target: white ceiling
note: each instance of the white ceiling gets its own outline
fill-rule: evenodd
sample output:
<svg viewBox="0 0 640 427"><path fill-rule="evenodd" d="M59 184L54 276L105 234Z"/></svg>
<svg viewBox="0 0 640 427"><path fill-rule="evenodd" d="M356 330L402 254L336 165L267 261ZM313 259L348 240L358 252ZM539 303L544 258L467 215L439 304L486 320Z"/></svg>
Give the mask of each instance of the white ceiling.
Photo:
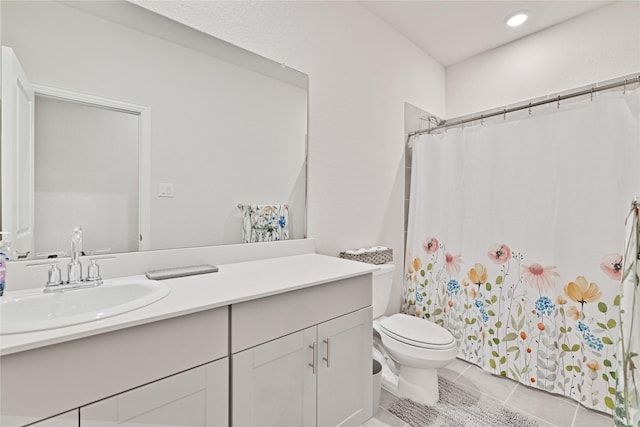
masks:
<svg viewBox="0 0 640 427"><path fill-rule="evenodd" d="M459 1L455 0L443 1L420 0L416 1L398 1L361 1L364 6L414 43L443 65L448 66L468 58L552 26L612 2L613 0L598 1L584 0L547 1L543 0L523 1L493 1L475 0ZM521 27L511 28L504 24L505 18L514 13L525 9L530 12L529 19Z"/></svg>

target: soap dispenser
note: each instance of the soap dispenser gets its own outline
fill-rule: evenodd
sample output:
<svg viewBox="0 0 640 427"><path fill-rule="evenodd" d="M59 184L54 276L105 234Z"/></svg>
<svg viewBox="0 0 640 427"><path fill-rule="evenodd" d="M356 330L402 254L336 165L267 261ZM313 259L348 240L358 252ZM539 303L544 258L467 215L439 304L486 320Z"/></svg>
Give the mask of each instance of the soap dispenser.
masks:
<svg viewBox="0 0 640 427"><path fill-rule="evenodd" d="M0 242L0 252L4 254L5 258L8 260L17 260L17 252L13 249L10 236L11 232L0 232L0 235L4 236Z"/></svg>

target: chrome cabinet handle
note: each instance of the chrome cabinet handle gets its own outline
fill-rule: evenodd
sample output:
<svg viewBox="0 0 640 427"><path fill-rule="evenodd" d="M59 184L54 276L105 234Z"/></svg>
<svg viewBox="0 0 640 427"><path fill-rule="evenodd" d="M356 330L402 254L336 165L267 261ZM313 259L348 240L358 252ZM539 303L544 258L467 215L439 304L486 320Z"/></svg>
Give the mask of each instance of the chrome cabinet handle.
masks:
<svg viewBox="0 0 640 427"><path fill-rule="evenodd" d="M312 373L314 374L316 373L317 357L317 353L316 342L314 341L312 345L309 345L309 348L312 349L312 362L307 365L311 367L312 367Z"/></svg>
<svg viewBox="0 0 640 427"><path fill-rule="evenodd" d="M323 357L323 359L326 363L327 368L331 367L330 366L330 337L328 337L322 341L326 344L326 357Z"/></svg>

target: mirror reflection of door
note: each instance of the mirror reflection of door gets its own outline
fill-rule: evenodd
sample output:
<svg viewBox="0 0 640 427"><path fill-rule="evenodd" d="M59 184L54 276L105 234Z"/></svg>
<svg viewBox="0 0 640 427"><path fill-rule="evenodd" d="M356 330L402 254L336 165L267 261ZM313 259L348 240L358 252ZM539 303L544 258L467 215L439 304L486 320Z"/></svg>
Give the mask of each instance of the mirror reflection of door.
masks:
<svg viewBox="0 0 640 427"><path fill-rule="evenodd" d="M0 228L3 232L2 240L10 242L19 257L25 257L33 253L34 226L33 211L34 194L33 189L34 176L33 165L34 133L34 91L26 74L12 49L2 46L2 106L1 119L2 123L1 136L2 143L0 152L1 166L1 198Z"/></svg>
<svg viewBox="0 0 640 427"><path fill-rule="evenodd" d="M139 156L138 149L139 125L138 116L130 113L72 101L36 95L35 108L35 228L38 232L38 237L35 241L36 256L40 257L63 251L68 251L68 236L73 227L80 226L84 229L84 249L86 253L127 252L138 250L139 222L139 181L138 174Z"/></svg>

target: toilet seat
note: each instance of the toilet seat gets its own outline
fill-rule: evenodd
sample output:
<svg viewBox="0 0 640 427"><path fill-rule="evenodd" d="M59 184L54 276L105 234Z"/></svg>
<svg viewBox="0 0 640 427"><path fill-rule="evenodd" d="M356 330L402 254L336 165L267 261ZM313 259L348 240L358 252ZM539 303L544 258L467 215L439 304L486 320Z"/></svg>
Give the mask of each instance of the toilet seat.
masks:
<svg viewBox="0 0 640 427"><path fill-rule="evenodd" d="M381 331L389 337L406 344L421 348L436 350L447 350L456 347L455 339L449 331L442 327L428 320L405 314L398 313L384 319L380 323Z"/></svg>

